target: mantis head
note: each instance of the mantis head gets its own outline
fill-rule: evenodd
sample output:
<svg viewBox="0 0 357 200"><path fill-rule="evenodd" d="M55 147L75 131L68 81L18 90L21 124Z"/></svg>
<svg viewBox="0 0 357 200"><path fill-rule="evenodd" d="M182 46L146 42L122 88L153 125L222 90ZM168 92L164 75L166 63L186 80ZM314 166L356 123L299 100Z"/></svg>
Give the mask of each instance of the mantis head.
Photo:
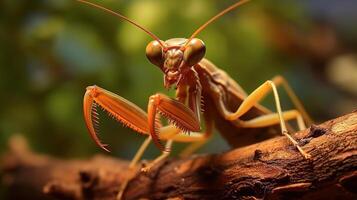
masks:
<svg viewBox="0 0 357 200"><path fill-rule="evenodd" d="M146 55L150 62L155 65L159 67L164 73L164 86L168 89L171 85L176 84L177 85L184 74L187 71L193 66L197 64L204 56L206 51L206 47L202 40L195 38L191 39L187 44L187 39L181 38L175 38L162 42L165 46L163 47L155 40L149 43L146 48Z"/></svg>

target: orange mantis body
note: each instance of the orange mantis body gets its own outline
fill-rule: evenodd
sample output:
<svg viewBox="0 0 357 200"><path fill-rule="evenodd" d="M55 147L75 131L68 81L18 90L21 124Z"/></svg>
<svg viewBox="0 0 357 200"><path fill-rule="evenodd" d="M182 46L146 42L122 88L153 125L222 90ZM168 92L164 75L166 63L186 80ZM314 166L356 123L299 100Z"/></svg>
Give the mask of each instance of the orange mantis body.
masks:
<svg viewBox="0 0 357 200"><path fill-rule="evenodd" d="M248 1L243 0L231 6L209 20L196 31L192 35L189 39L181 38L176 38L163 41L139 25L118 13L86 1L77 0L106 11L129 22L148 33L154 40L146 46L146 55L150 62L160 68L164 75L164 84L165 88L175 87L176 91L176 98L174 99L159 93L152 95L149 99L148 107L146 112L127 100L98 86L88 86L84 98L84 116L87 127L91 136L100 147L108 151L105 145L98 139L96 130L98 114L96 108L101 107L117 120L132 129L140 133L149 135L140 148L129 166L134 167L152 139L163 153L157 159L141 170L146 171L168 155L173 141L194 143L185 150L182 155L189 155L206 142L211 135L215 126L233 147L242 144L240 134L248 135L271 131L279 131L286 136L305 158L309 158L309 156L288 133L285 121L296 119L300 130L306 128L304 121L311 122L302 105L286 81L280 75L266 82L248 95L234 80L204 57L206 49L203 41L194 37L209 24L231 10ZM298 110L282 111L277 90L278 85L283 85ZM270 92L274 94L277 112L273 113L258 103ZM169 125L163 127L158 117L161 115L169 120ZM118 197L120 199L126 186L127 182L121 185ZM201 133L201 114L203 115L205 126L205 131ZM165 147L160 141L167 141Z"/></svg>

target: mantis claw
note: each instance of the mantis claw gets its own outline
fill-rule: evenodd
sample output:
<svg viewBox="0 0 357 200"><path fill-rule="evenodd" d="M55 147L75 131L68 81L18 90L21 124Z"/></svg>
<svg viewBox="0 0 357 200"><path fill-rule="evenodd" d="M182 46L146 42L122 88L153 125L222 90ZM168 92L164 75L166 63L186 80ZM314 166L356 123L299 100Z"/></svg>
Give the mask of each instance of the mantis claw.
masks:
<svg viewBox="0 0 357 200"><path fill-rule="evenodd" d="M170 98L165 95L161 94L155 94L150 97L148 107L148 117L149 131L153 140L155 144L161 151L168 152L171 150L166 148L165 148L160 141L158 129L155 125L156 116L158 112L159 113L166 118L175 126L185 132L196 132L200 131L200 124L193 111L180 102L176 100Z"/></svg>
<svg viewBox="0 0 357 200"><path fill-rule="evenodd" d="M134 104L127 100L113 93L101 88L97 86L88 86L83 101L84 117L86 125L91 137L99 147L108 152L107 145L102 143L98 137L99 114L97 112L97 107L100 107L107 111L110 116L137 132L144 134L148 134L149 131L147 121L147 114L141 109Z"/></svg>

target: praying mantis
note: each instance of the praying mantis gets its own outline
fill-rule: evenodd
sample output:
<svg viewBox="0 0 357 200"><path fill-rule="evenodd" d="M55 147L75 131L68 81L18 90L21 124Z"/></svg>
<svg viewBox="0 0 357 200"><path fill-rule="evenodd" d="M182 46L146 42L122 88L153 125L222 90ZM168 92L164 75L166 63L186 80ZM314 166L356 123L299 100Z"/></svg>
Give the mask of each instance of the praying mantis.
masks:
<svg viewBox="0 0 357 200"><path fill-rule="evenodd" d="M217 14L201 26L188 38L175 38L164 41L137 23L120 14L96 4L83 0L76 0L80 2L102 10L130 23L148 34L154 40L146 46L146 56L151 63L160 69L164 76L164 87L168 89L173 87L176 91L176 97L172 98L160 93L150 96L146 112L131 102L122 97L95 85L87 87L83 101L84 119L90 135L97 145L106 151L110 150L100 141L97 135L97 129L99 116L97 111L98 107L103 109L116 120L137 132L148 136L143 143L129 165L130 170L135 167L152 140L163 153L142 169L144 173L168 156L173 142L193 143L183 151L182 155L186 156L191 154L205 143L212 135L214 128L218 130L234 148L240 142L239 134L245 132L261 132L268 127L282 133L296 148L304 158L309 159L310 155L302 149L294 138L289 135L285 121L296 120L300 130L306 129L305 123L310 124L312 121L297 96L287 82L281 75L266 81L249 94L225 72L217 67L205 57L206 48L204 42L195 37L210 24L228 12L248 2L250 0L241 0ZM280 104L280 100L277 87L282 85L297 109L283 111ZM276 108L276 112L271 111L258 103L269 93L273 94ZM117 199L121 199L129 179L120 185ZM160 117L168 118L169 123L165 126L161 125ZM204 123L205 130L201 131L201 123ZM161 140L166 141L164 146Z"/></svg>

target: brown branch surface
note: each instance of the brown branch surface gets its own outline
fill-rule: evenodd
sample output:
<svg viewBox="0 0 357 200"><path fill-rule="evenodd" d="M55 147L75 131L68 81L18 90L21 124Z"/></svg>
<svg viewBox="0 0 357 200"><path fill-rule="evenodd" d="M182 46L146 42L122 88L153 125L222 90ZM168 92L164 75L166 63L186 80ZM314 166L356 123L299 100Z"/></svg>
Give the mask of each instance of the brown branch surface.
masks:
<svg viewBox="0 0 357 200"><path fill-rule="evenodd" d="M163 162L147 173L134 172L135 177L130 183L125 193L125 199L263 199L357 199L357 111L352 113L297 133L295 137L303 147L303 149L312 155L312 160L305 160L285 137L279 137L217 155L199 155L184 159L172 158ZM53 198L62 199L114 199L118 186L129 173L127 169L128 162L119 160L102 155L96 156L89 160L60 160L31 152L22 138L18 137L10 140L10 150L2 159L2 180L9 188L8 193L10 199L49 199Z"/></svg>

